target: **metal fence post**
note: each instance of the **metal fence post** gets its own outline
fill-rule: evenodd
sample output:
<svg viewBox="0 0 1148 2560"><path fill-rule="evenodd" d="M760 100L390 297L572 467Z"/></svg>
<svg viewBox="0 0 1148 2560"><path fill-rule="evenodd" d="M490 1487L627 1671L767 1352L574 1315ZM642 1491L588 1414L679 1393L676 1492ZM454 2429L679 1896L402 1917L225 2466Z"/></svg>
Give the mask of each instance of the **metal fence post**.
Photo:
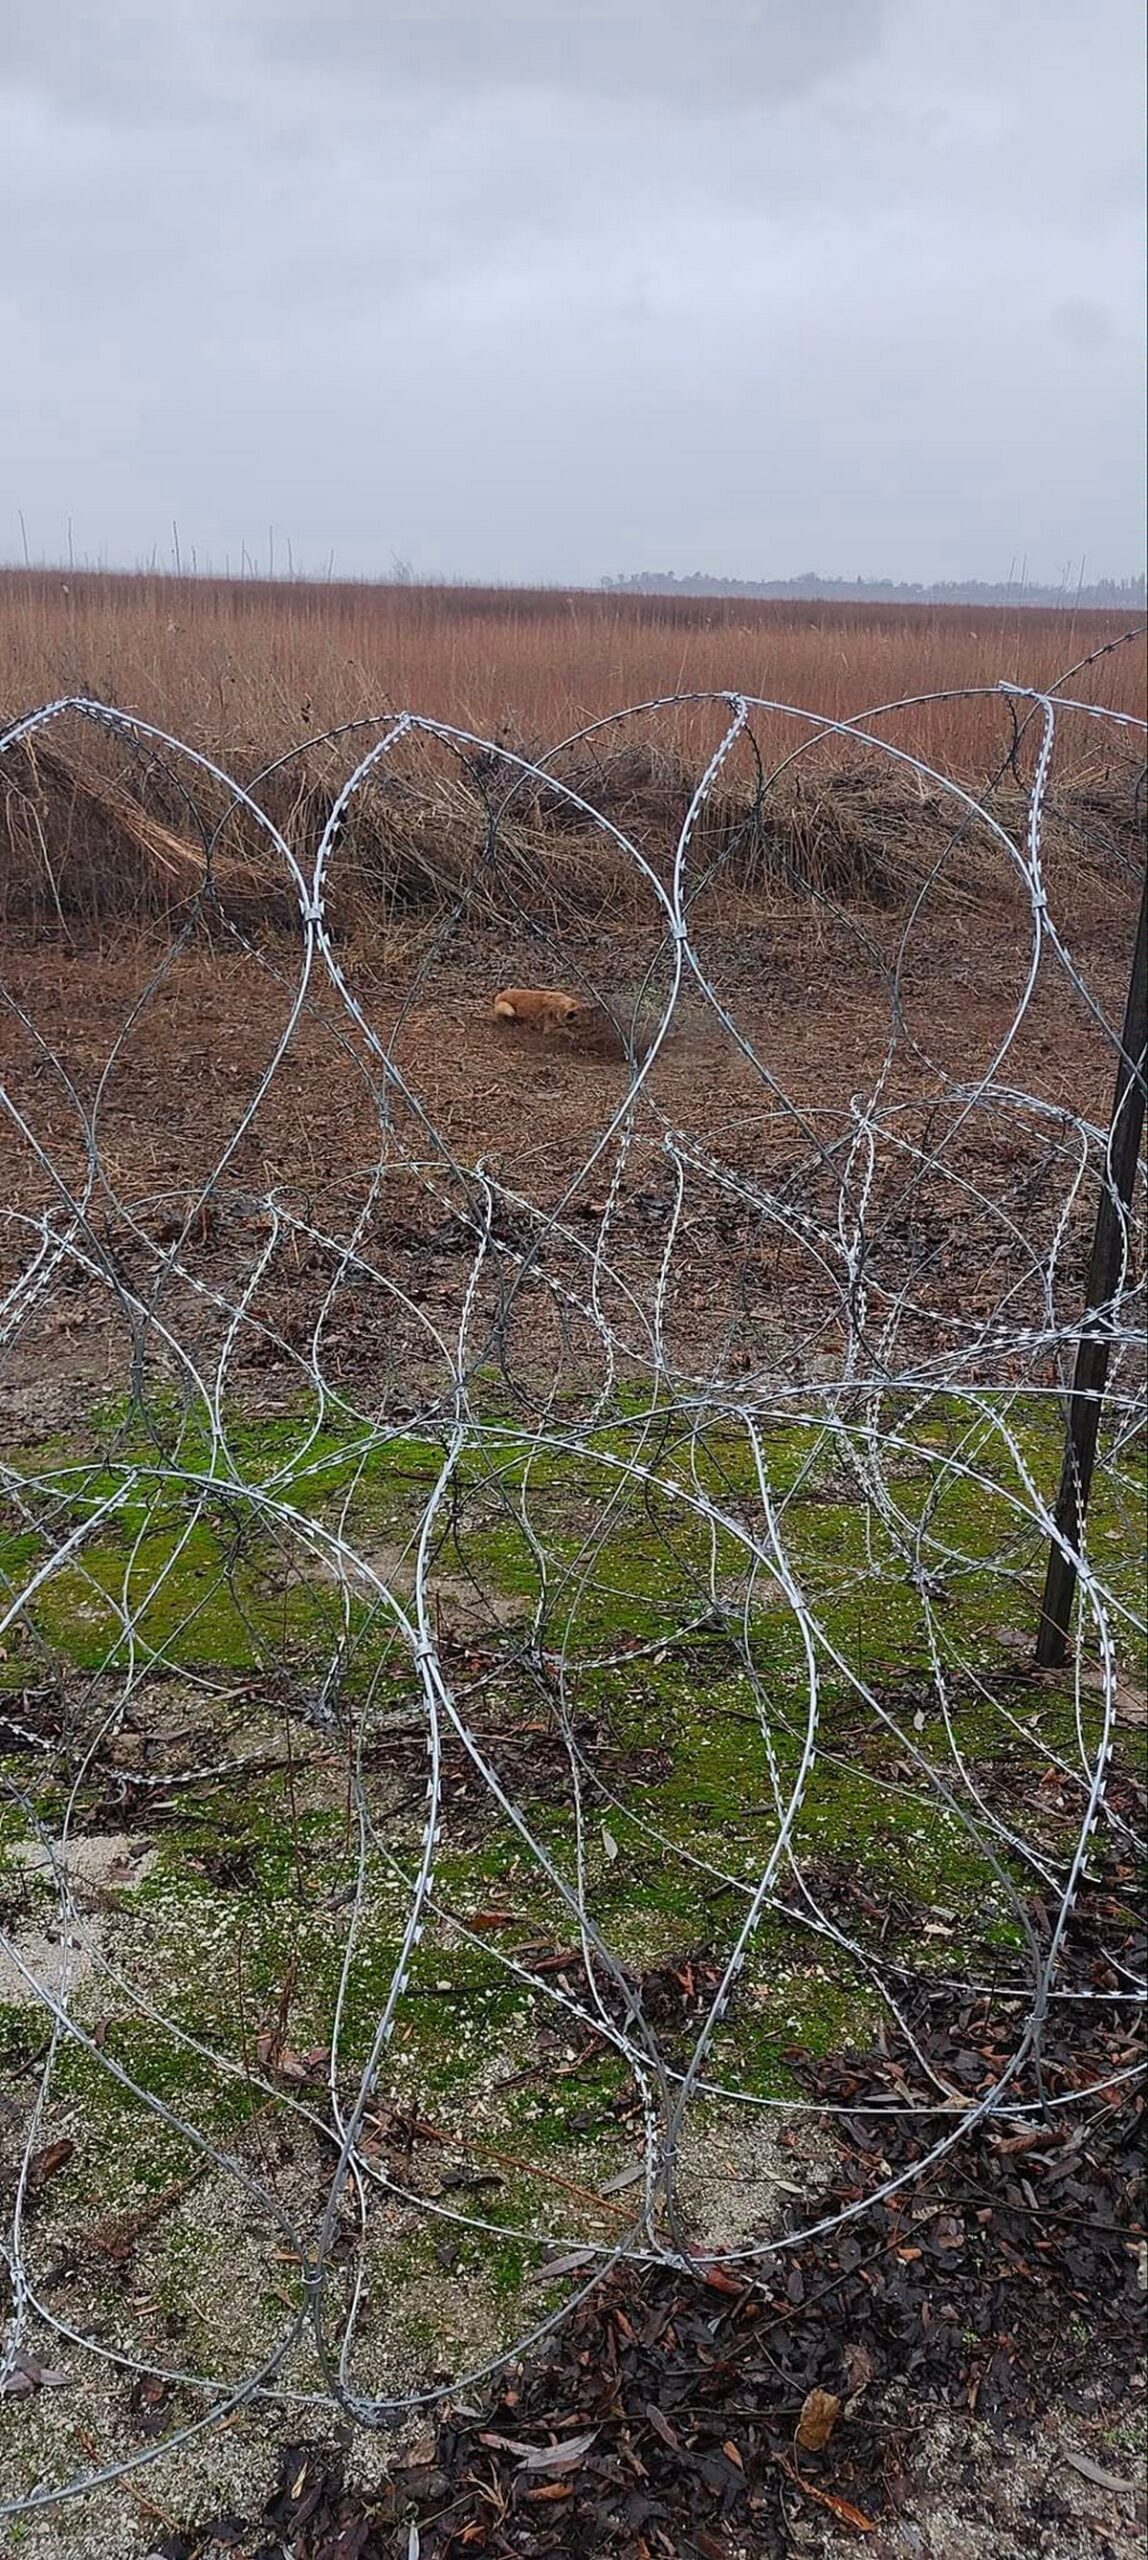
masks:
<svg viewBox="0 0 1148 2560"><path fill-rule="evenodd" d="M1054 1516L1058 1535L1051 1542L1036 1643L1037 1665L1055 1667L1067 1659L1071 1613L1078 1575L1076 1563L1059 1542L1062 1537L1078 1554L1092 1479L1113 1336L1112 1302L1127 1248L1128 1224L1144 1117L1146 1051L1148 1047L1148 873L1146 869L1110 1124L1106 1176L1098 1208L1088 1279L1084 1319L1075 1362L1063 1465Z"/></svg>

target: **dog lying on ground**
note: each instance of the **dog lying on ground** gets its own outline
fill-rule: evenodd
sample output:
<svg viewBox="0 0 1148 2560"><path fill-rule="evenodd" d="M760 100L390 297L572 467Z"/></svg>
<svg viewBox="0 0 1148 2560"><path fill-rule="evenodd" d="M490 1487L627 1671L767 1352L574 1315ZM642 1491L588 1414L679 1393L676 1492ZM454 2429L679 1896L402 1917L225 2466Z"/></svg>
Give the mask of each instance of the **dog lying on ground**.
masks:
<svg viewBox="0 0 1148 2560"><path fill-rule="evenodd" d="M580 999L562 990L505 988L494 998L493 1011L497 1019L537 1029L545 1035L569 1027L590 1010Z"/></svg>

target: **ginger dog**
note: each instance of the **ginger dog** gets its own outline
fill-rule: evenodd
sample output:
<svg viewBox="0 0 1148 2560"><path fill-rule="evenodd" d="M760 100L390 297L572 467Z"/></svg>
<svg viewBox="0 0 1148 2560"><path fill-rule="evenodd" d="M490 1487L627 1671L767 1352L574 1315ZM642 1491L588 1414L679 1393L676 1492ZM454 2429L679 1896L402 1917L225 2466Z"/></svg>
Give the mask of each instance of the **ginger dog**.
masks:
<svg viewBox="0 0 1148 2560"><path fill-rule="evenodd" d="M506 988L494 998L493 1012L496 1018L541 1030L546 1035L569 1026L588 1009L579 999L561 990Z"/></svg>

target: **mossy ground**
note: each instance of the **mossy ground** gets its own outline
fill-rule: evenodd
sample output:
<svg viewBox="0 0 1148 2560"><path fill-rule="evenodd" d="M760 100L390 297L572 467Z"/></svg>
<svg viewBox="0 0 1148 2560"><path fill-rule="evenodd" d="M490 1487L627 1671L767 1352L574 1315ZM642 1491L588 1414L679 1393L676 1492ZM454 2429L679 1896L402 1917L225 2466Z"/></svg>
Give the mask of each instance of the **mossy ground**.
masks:
<svg viewBox="0 0 1148 2560"><path fill-rule="evenodd" d="M1073 1683L1023 1678L1001 1628L1032 1626L1042 1557L1025 1484L1056 1481L1056 1421L1035 1401L997 1411L986 1397L977 1414L944 1399L883 1414L883 1507L868 1496L863 1416L833 1428L777 1423L754 1445L741 1425L635 1408L535 1447L508 1413L465 1441L434 1517L424 1602L444 1675L504 1804L442 1711L442 1809L430 1898L364 2124L365 2152L384 2181L370 2228L366 2325L377 2375L488 2348L522 2328L545 2241L610 2243L633 2223L634 2194L609 2188L640 2156L640 2092L609 2031L637 1980L656 2041L650 2084L663 2111L770 1852L788 1840L704 2077L763 2102L801 2099L800 2058L868 2036L898 1965L1008 1980L1034 1878L1019 1839L1055 1862L1080 1808L1080 1751ZM225 1438L166 1404L94 1416L85 1447L59 1444L11 1458L0 1566L11 1587L33 1586L0 1660L0 1893L11 1932L51 1929L58 1895L25 1844L116 1829L151 1844L146 1874L75 1889L74 1924L91 1957L52 2055L42 2135L76 2144L32 2216L38 2253L80 2240L65 2294L77 2324L139 2320L139 2292L179 2329L179 2363L219 2371L218 2256L244 2199L248 2327L234 2354L245 2370L300 2300L300 2268L339 2152L332 2105L351 2106L392 1993L426 1818L426 1706L412 1650L414 1549L452 1438L366 1432L349 1416L228 1422ZM1135 1607L1137 1484L1127 1452L1098 1484L1089 1536L1118 1605ZM2 2068L26 2106L52 2020L24 1994L0 2006ZM745 2113L703 2092L691 2128L721 2152ZM798 1872L849 1948L794 1917ZM90 2243L111 2215L140 2219L122 2261ZM578 1902L618 1971L579 1957ZM350 2266L359 2246L349 2201L337 2239ZM1099 1697L1078 1700L1086 1745L1099 1731ZM1016 1836L986 1838L978 1795ZM763 2167L778 2120L766 2107L760 2123ZM1128 1676L1144 1672L1120 1624Z"/></svg>

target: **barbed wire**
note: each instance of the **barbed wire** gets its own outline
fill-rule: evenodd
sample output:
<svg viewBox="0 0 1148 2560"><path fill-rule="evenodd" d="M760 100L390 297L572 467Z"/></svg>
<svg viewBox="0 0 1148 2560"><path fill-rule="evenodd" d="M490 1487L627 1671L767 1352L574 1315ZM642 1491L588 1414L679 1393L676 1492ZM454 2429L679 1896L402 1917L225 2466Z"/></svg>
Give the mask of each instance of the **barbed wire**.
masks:
<svg viewBox="0 0 1148 2560"><path fill-rule="evenodd" d="M389 2428L526 2355L620 2261L754 2270L900 2192L985 2122L1098 2103L1138 2066L1097 2067L1083 2089L1050 2086L1041 2060L1050 2013L1102 1997L1064 1963L1080 1883L1135 1834L1136 1801L1115 1742L1144 1635L1135 1570L1145 1342L1133 1216L1121 1209L1124 1263L1104 1316L1114 1355L1092 1528L1069 1545L1053 1511L1061 1423L1083 1325L1082 1268L1098 1199L1113 1183L1103 1092L1122 1046L1111 975L1082 957L1045 849L1061 731L1083 721L1130 745L1144 726L1058 692L1001 685L1025 796L1011 812L885 734L947 693L844 722L746 693L672 696L584 728L541 757L407 711L328 732L241 784L209 756L118 708L74 695L37 708L0 735L9 768L59 733L159 766L201 851L188 895L133 959L136 981L102 1063L38 1020L35 969L7 990L10 1187L0 1345L16 1385L51 1360L52 1324L81 1294L121 1394L13 1438L3 1457L1 1757L8 1814L2 1959L9 2017L43 2021L17 2068L3 2391L31 2389L42 2343L177 2401L157 2438L19 2483L0 2508L12 2516L125 2479L246 2406ZM807 934L840 931L886 1008L844 1101L789 1092L784 1056L727 951L750 935L747 882L786 773L824 749L847 750L931 812L932 834L876 917L791 864L771 892L799 899ZM161 2350L146 2306L101 2301L44 2205L45 2159L100 2124L111 2149L146 2130L175 2162L170 2211L203 2183L217 2230L242 2212L295 2286L275 2313L245 2294L216 2365ZM492 959L491 890L582 1008L573 1034L517 1047L522 1075L569 1076L593 1036L603 1114L553 1162L462 1147L409 1029L468 935ZM250 1090L199 1168L172 1164L161 1191L137 1182L108 1116L137 1034L206 932L281 1004L253 1033ZM410 753L445 756L479 813L473 865L408 942L387 1028L336 917L344 870L369 801ZM868 2112L920 2118L919 2154L831 2213L817 2210L817 2148L836 2111L800 2079L814 1984L845 2039L888 2027L907 2060L902 2093ZM508 2247L557 2295L533 2313L521 2282L498 2334L446 2372L441 2335L413 2350L387 2307L427 2233L489 2265ZM923 925L964 901L1016 934L1016 981L980 1059L953 1072L949 989L914 979ZM312 1183L253 1176L251 1143L298 1064L312 1126L329 1116L312 1034L357 1094L376 1152ZM538 794L577 864L604 847L643 902L624 933L558 921L510 838ZM606 804L605 741L683 719L717 726L665 839ZM208 1803L242 1806L271 1766L286 1777L291 1833L277 1887L239 1845L235 1894L193 1882ZM1025 1688L995 1615L1035 1609L1031 1579L1051 1541L1078 1570L1075 1654L1061 1687ZM935 2000L992 2002L998 2058L980 2086L955 2083L922 2027L921 1979ZM362 747L305 846L267 804L292 760ZM735 2140L755 2144L749 2228L699 2203L698 2146ZM1022 1055L1049 983L1055 1018L1072 1022L1087 1103ZM160 1846L159 1874L101 1902L89 1850L99 1835ZM236 844L296 911L293 934L228 911ZM557 2130L557 2093L581 2071L599 2109L595 2139ZM777 2127L802 2142L800 2210L786 2212ZM451 1261L430 1295L393 1231ZM1143 1990L1112 1949L1102 2000L1132 2006ZM213 1945L235 1962L235 2014L210 1980ZM437 2127L403 2056L450 2094ZM681 1040L702 1058L692 1085L662 1077ZM1095 897L1122 920L1128 882L1098 875ZM164 1974L174 1934L187 1933L193 1980ZM440 1997L452 2022L435 2039L413 2026ZM270 1408L252 1391L267 1358L279 1383ZM425 1950L465 1969L439 1989ZM263 1926L297 1896L281 1947Z"/></svg>

